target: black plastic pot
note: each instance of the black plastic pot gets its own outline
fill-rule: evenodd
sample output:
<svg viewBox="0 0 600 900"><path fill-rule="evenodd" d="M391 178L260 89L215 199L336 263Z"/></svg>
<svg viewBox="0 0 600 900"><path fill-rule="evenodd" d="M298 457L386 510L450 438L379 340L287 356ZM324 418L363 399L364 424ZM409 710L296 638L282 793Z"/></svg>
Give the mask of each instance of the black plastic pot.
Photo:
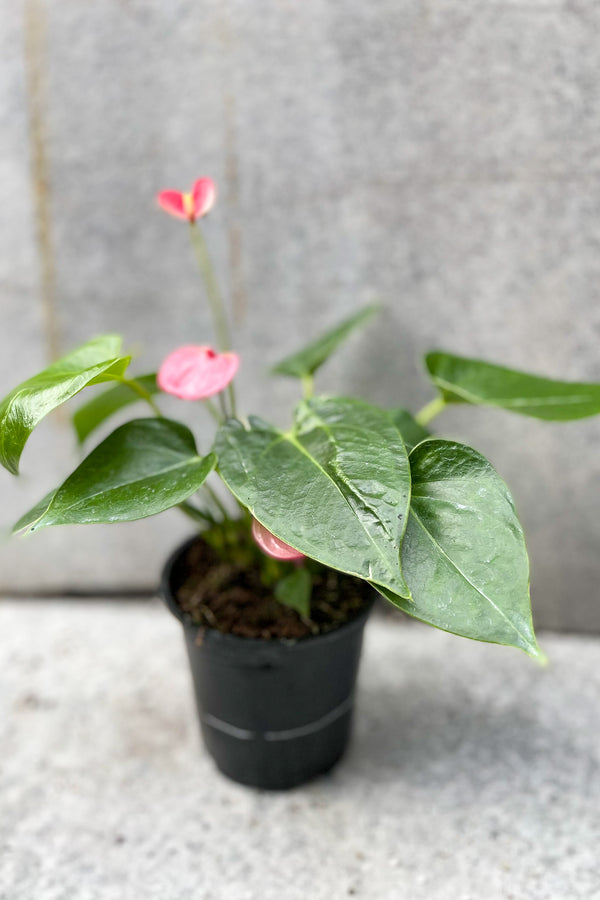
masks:
<svg viewBox="0 0 600 900"><path fill-rule="evenodd" d="M184 555L195 538L178 549L168 561L163 572L162 593L167 606L182 623L192 674L201 729L206 746L221 771L237 782L263 789L289 789L330 769L344 753L350 734L355 686L364 629L371 607L346 624L331 632L295 641L252 639L225 634L211 629L199 630L180 609L174 595L184 576Z"/></svg>

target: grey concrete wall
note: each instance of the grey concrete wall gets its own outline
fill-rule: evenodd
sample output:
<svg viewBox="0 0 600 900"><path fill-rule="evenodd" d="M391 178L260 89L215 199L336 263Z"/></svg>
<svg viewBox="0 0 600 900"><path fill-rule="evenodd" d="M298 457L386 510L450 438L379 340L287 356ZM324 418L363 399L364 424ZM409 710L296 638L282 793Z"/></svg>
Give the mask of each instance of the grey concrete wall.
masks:
<svg viewBox="0 0 600 900"><path fill-rule="evenodd" d="M210 339L209 322L183 227L154 210L153 196L160 187L187 187L198 175L211 174L220 185L220 202L205 226L234 315L236 346L243 356L242 406L283 423L295 386L265 379L267 365L368 299L379 298L386 306L381 318L324 372L320 386L416 409L432 396L421 371L421 353L434 345L555 376L598 381L600 317L600 87L600 9L596 1L374 0L368 3L327 0L175 0L1 1L0 52L0 167L3 201L0 207L0 394L52 357L100 331L120 331L140 353L139 371L149 370L182 341ZM513 490L530 542L534 607L539 624L600 630L599 419L556 427L479 409L444 412L438 426L487 453ZM174 512L127 526L58 529L0 546L0 588L7 591L145 588L155 583L163 554L189 527ZM76 457L66 418L56 417L43 425L24 454L22 481L2 477L2 524L6 525L68 472ZM206 422L199 423L200 442L209 442Z"/></svg>

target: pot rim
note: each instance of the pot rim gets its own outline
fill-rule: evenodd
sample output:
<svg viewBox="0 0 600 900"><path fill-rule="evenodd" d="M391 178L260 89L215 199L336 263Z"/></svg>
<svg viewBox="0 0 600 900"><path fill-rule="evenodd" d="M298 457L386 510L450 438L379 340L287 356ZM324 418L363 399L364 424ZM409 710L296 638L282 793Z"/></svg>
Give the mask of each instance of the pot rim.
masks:
<svg viewBox="0 0 600 900"><path fill-rule="evenodd" d="M317 634L310 634L301 638L274 638L246 637L219 631L208 626L204 627L193 623L190 616L179 607L171 589L171 577L172 569L183 553L201 537L200 532L185 540L172 551L164 565L161 576L160 595L168 609L186 630L203 631L203 645L212 644L215 650L218 646L232 650L257 652L266 648L287 648L308 646L314 647L317 642L323 644L336 641L356 629L362 628L372 610L376 597L377 589L373 588L373 597L356 616L330 631Z"/></svg>

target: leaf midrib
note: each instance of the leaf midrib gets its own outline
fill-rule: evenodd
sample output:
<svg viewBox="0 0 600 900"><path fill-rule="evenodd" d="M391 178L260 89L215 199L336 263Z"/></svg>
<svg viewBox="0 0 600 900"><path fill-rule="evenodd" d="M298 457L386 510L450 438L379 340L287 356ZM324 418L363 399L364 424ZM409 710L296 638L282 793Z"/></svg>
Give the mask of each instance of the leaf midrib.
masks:
<svg viewBox="0 0 600 900"><path fill-rule="evenodd" d="M117 484L110 488L97 490L97 491L74 503L62 507L63 511L73 510L84 505L95 498L101 495L109 495L126 486L133 486L138 485L147 480L153 478L161 477L177 469L185 467L205 460L206 458L197 455L162 469L158 473L154 472L143 477ZM41 518L45 517L55 505L55 501L60 494L60 488Z"/></svg>
<svg viewBox="0 0 600 900"><path fill-rule="evenodd" d="M2 411L2 417L11 421L12 427L16 425L26 428L30 434L43 417L54 410L52 408L43 413L41 417L30 417L26 420L19 416L15 417L14 408L18 401L22 401L31 395L37 389L27 386L29 382L26 382L8 396L6 405ZM109 370L122 358L117 357L104 363L95 364L79 372L63 372L54 380L59 383L68 377L71 382L82 376L87 377L81 388L61 402L69 400L86 387L90 381L104 373L110 374ZM50 379L41 384L39 391L47 391L52 389L54 385ZM118 376L114 376L115 380L119 380ZM34 381L36 376L28 381Z"/></svg>
<svg viewBox="0 0 600 900"><path fill-rule="evenodd" d="M300 443L292 432L279 432L276 438L267 445L260 454L259 458L263 457L278 444L285 441L302 453L323 475L334 487L354 517L358 521L363 532L384 564L384 568L393 575L396 574L374 540L357 515L350 502L332 476L324 469L316 458L310 454L306 448ZM399 555L400 548L398 548L398 574L409 592L409 596L404 598L411 602L412 596L401 571ZM328 434L325 422L311 409L311 413L319 424L316 426L322 428ZM392 590L397 590L397 587L387 586ZM410 499L410 486L409 488L409 501ZM356 573L357 577L363 577Z"/></svg>
<svg viewBox="0 0 600 900"><path fill-rule="evenodd" d="M495 609L498 614L503 618L514 632L524 641L526 646L534 650L538 649L531 642L495 603L492 599L473 583L444 550L435 539L431 533L425 526L412 506L410 512L414 517L418 524L439 552L449 563L470 587L471 587Z"/></svg>
<svg viewBox="0 0 600 900"><path fill-rule="evenodd" d="M540 407L563 404L582 405L593 402L593 398L589 395L554 396L546 397L519 398L487 397L474 394L466 389L435 375L434 378L437 385L446 390L463 398L474 405L501 405L508 408L513 407Z"/></svg>
<svg viewBox="0 0 600 900"><path fill-rule="evenodd" d="M287 440L308 458L323 474L334 486L352 513L359 523L362 530L384 564L385 569L393 574L395 572L390 567L389 562L384 555L372 536L362 523L349 501L339 486L333 478L307 450L297 440L294 435L290 433L280 435L283 440ZM319 424L316 426L322 428L331 442L332 439L326 424L311 408L311 413ZM398 573L409 592L409 596L404 599L411 601L412 597L408 586L401 571L399 559L398 560ZM410 486L408 500L410 501ZM398 557L399 557L400 547L398 547ZM387 531L384 525L384 531Z"/></svg>
<svg viewBox="0 0 600 900"><path fill-rule="evenodd" d="M336 442L335 437L331 429L325 421L311 407L311 414L318 423L317 427L320 427L325 433L329 442L333 447L335 452ZM361 501L380 523L387 536L392 540L394 536L389 533L387 528L377 512L369 507L365 501ZM411 486L410 477L409 483L406 509L410 508ZM352 490L353 490L345 475L340 474L340 479ZM404 527L400 536L399 547L400 548L406 527L406 517L404 517ZM350 429L351 432L354 428L343 423L339 423L340 428ZM410 464L408 460L408 454L404 445L407 462L407 473L410 473ZM340 488L340 492L352 510L351 505L343 493ZM336 450L335 454L336 466L339 467ZM404 443L402 437L397 429L401 443Z"/></svg>

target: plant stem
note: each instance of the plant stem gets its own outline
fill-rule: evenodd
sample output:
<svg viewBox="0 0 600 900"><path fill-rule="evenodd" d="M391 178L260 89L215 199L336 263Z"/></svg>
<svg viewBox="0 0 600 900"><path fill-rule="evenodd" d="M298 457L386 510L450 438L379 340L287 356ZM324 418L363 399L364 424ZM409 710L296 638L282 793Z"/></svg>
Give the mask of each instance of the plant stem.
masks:
<svg viewBox="0 0 600 900"><path fill-rule="evenodd" d="M314 390L314 380L313 375L307 374L302 376L302 381L303 395L304 399L309 399L313 396Z"/></svg>
<svg viewBox="0 0 600 900"><path fill-rule="evenodd" d="M231 416L235 418L237 416L236 409L235 391L234 390L233 382L230 382L227 388L230 402L231 410Z"/></svg>
<svg viewBox="0 0 600 900"><path fill-rule="evenodd" d="M220 392L218 396L219 398L219 402L221 410L222 421L226 421L229 416L228 411L226 405L224 393Z"/></svg>
<svg viewBox="0 0 600 900"><path fill-rule="evenodd" d="M417 423L422 426L426 426L435 417L441 413L447 404L444 398L440 395L423 407L414 417Z"/></svg>
<svg viewBox="0 0 600 900"><path fill-rule="evenodd" d="M218 410L214 404L210 399L206 398L203 401L206 407L210 414L217 423L217 424L222 425L223 419Z"/></svg>
<svg viewBox="0 0 600 900"><path fill-rule="evenodd" d="M121 378L121 382L129 387L150 405L156 416L161 418L163 417L162 413L150 394L139 382L134 379Z"/></svg>
<svg viewBox="0 0 600 900"><path fill-rule="evenodd" d="M229 329L224 306L214 269L202 231L195 223L191 223L190 234L195 255L205 285L213 319L218 344L221 351L230 350L230 340Z"/></svg>
<svg viewBox="0 0 600 900"><path fill-rule="evenodd" d="M231 342L228 322L225 307L209 252L202 232L194 221L190 226L190 234L195 255L204 282L213 320L218 346L221 351L227 351L231 349ZM231 382L228 387L232 415L236 417L236 409L234 388Z"/></svg>
<svg viewBox="0 0 600 900"><path fill-rule="evenodd" d="M210 514L203 511L194 506L187 501L184 501L177 505L180 510L195 522L201 521L202 522L206 522L210 524L214 524L215 520Z"/></svg>
<svg viewBox="0 0 600 900"><path fill-rule="evenodd" d="M230 518L227 510L222 502L214 490L205 482L203 486L206 491L213 502L215 506L220 512L225 520L229 520Z"/></svg>

